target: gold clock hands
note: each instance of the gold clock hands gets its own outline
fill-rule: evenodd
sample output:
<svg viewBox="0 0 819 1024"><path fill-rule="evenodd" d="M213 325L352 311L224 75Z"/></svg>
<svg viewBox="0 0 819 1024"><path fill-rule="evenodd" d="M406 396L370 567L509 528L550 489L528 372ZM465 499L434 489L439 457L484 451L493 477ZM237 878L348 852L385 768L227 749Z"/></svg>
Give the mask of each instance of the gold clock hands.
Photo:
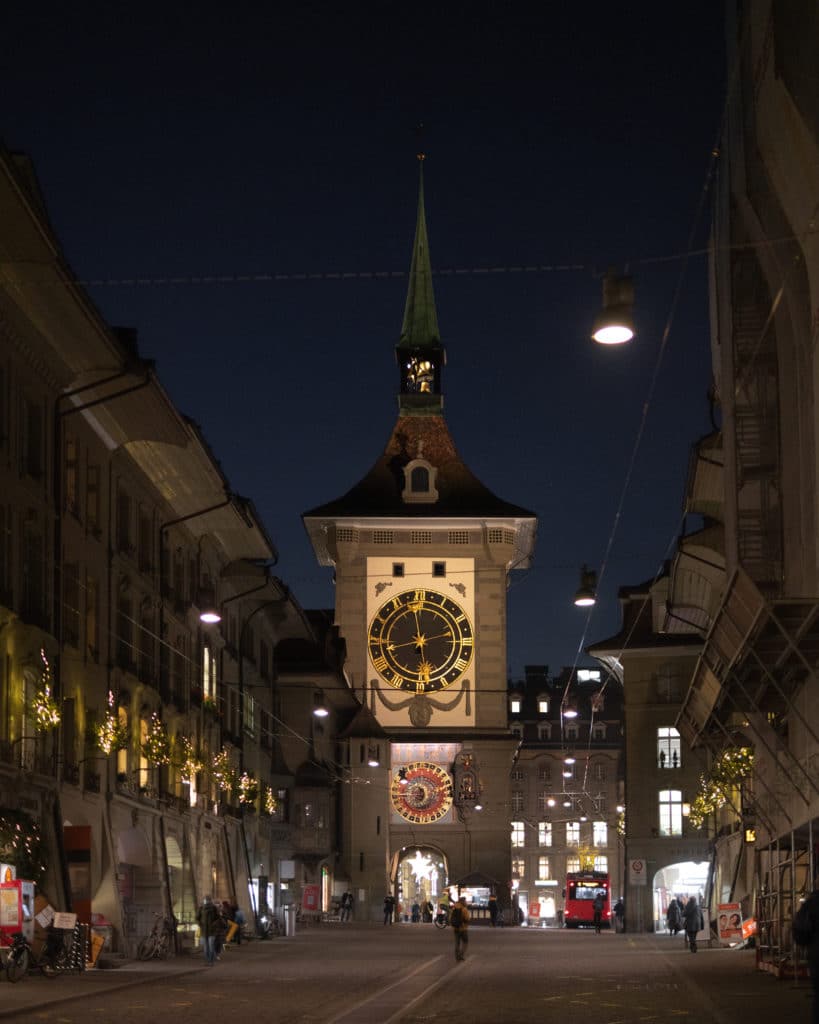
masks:
<svg viewBox="0 0 819 1024"><path fill-rule="evenodd" d="M422 634L402 643L395 644L389 643L385 645L386 650L392 651L405 646L410 646L421 647L433 640L444 638L448 638L452 641L452 634L450 630L442 633L427 637Z"/></svg>

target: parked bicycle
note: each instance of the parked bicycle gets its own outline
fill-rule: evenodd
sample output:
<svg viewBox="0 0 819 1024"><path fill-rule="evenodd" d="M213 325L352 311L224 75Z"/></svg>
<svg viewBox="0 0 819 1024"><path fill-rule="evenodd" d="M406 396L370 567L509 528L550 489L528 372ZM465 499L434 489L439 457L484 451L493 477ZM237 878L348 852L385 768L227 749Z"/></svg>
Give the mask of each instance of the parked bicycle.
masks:
<svg viewBox="0 0 819 1024"><path fill-rule="evenodd" d="M9 982L15 983L21 980L26 974L38 971L46 978L51 980L57 977L58 973L68 967L68 959L64 943L62 930L48 929L45 943L39 955L35 955L31 945L25 938L22 932L13 933L11 946L8 953L5 966L6 975Z"/></svg>
<svg viewBox="0 0 819 1024"><path fill-rule="evenodd" d="M137 948L137 959L144 961L154 958L163 959L167 957L172 948L174 931L173 926L169 920L159 913L155 913L153 926L151 932L141 940Z"/></svg>

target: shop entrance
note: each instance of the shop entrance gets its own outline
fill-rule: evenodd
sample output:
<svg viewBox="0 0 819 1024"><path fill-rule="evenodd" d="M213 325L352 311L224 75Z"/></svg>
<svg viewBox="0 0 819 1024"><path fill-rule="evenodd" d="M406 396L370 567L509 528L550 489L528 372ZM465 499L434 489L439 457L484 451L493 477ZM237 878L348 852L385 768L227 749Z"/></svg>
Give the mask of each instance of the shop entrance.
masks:
<svg viewBox="0 0 819 1024"><path fill-rule="evenodd" d="M666 916L670 901L676 897L683 907L690 896L696 896L701 906L704 902L709 868L708 862L681 862L662 868L655 873L653 887L653 920L655 932L668 932Z"/></svg>
<svg viewBox="0 0 819 1024"><path fill-rule="evenodd" d="M448 880L446 858L439 849L428 846L405 847L399 855L396 872L396 897L399 908L399 921L411 923L429 922L439 903L447 897L446 887Z"/></svg>

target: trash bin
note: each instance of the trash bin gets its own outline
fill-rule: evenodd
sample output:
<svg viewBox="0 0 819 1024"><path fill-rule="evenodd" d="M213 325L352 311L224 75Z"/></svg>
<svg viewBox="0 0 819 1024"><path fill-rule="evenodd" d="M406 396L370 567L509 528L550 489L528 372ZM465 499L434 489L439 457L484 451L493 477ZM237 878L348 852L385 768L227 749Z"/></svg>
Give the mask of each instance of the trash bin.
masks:
<svg viewBox="0 0 819 1024"><path fill-rule="evenodd" d="M284 932L286 938L295 935L296 925L296 907L291 905L283 907L284 923Z"/></svg>

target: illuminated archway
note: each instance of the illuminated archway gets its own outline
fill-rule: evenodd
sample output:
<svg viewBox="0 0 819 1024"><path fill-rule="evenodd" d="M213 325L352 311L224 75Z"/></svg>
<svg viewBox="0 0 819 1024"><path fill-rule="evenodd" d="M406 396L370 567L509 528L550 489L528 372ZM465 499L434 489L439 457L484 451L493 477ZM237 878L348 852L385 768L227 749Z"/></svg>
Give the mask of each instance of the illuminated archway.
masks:
<svg viewBox="0 0 819 1024"><path fill-rule="evenodd" d="M707 861L696 862L688 861L668 865L658 870L654 875L652 908L653 916L653 931L658 932L668 932L666 914L671 900L676 897L683 905L691 895L696 896L699 903L703 903L708 879L709 865Z"/></svg>
<svg viewBox="0 0 819 1024"><path fill-rule="evenodd" d="M430 904L434 909L447 894L446 890L449 881L447 857L439 848L424 844L417 844L403 848L394 855L392 877L393 891L398 903L401 907L400 920L413 921L413 908L417 908L414 917L423 920L428 916Z"/></svg>

